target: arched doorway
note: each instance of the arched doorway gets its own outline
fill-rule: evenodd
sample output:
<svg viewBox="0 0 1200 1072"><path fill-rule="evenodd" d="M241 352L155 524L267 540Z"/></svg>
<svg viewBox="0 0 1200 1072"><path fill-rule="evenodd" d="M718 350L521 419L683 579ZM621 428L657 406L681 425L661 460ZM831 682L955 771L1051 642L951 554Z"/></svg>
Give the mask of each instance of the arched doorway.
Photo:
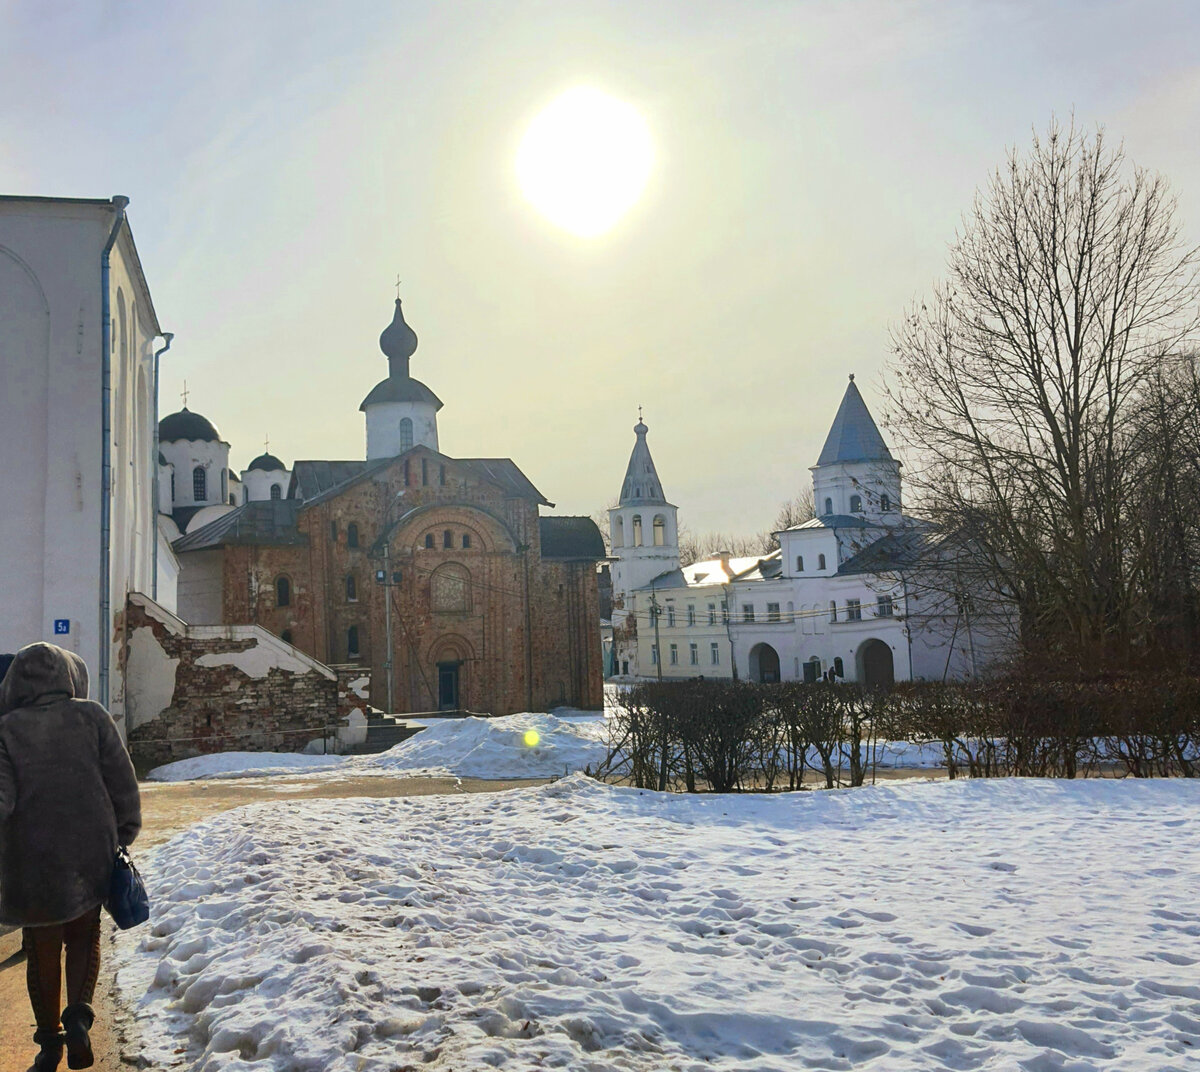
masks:
<svg viewBox="0 0 1200 1072"><path fill-rule="evenodd" d="M778 654L773 647L765 643L760 643L753 646L749 654L749 666L751 679L757 682L764 683L778 682L780 678L780 663Z"/></svg>
<svg viewBox="0 0 1200 1072"><path fill-rule="evenodd" d="M858 660L859 680L867 689L890 688L895 682L893 655L890 646L878 639L869 639L858 649Z"/></svg>

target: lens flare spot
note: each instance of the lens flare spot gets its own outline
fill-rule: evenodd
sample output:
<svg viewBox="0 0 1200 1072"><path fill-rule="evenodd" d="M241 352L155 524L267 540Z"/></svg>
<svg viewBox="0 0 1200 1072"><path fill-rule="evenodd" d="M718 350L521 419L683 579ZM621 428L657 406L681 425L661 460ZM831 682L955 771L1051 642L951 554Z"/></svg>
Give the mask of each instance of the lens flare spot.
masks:
<svg viewBox="0 0 1200 1072"><path fill-rule="evenodd" d="M524 742L527 747L532 748L536 747L540 741L540 736L536 730L531 728L525 731L524 736Z"/></svg>

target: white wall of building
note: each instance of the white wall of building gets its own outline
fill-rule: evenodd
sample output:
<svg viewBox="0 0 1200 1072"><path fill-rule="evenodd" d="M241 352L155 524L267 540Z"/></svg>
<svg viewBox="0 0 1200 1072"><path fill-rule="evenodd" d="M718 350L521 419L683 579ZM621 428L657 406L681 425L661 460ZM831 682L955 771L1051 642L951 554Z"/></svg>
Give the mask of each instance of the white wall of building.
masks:
<svg viewBox="0 0 1200 1072"><path fill-rule="evenodd" d="M178 578L177 614L186 622L197 625L220 624L223 619L223 550L190 551L187 556L187 568L181 571Z"/></svg>
<svg viewBox="0 0 1200 1072"><path fill-rule="evenodd" d="M371 461L395 457L414 446L423 445L435 450L439 449L435 406L425 402L382 402L370 404L366 412L366 442L367 460Z"/></svg>
<svg viewBox="0 0 1200 1072"><path fill-rule="evenodd" d="M218 441L178 440L161 442L159 449L174 471L174 499L162 499L163 504L170 502L172 508L212 505L229 505L228 461L230 444ZM195 495L196 485L195 472L199 468L204 474L204 495L198 499Z"/></svg>
<svg viewBox="0 0 1200 1072"><path fill-rule="evenodd" d="M239 502L243 503L253 501L268 500L272 498L271 490L273 486L278 486L280 490L279 498L286 498L290 480L290 473L285 470L270 470L252 469L243 471L242 478L243 494Z"/></svg>

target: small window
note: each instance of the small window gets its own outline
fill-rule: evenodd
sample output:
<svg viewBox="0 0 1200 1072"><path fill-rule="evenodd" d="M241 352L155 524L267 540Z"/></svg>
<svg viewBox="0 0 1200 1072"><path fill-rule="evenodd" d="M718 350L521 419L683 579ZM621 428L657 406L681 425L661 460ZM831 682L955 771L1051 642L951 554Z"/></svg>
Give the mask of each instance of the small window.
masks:
<svg viewBox="0 0 1200 1072"><path fill-rule="evenodd" d="M886 512L891 510L891 501L889 496L885 493L880 495L880 510Z"/></svg>
<svg viewBox="0 0 1200 1072"><path fill-rule="evenodd" d="M653 519L653 546L665 546L665 520L663 516L659 515Z"/></svg>
<svg viewBox="0 0 1200 1072"><path fill-rule="evenodd" d="M742 608L743 616L743 621L748 622L753 622L755 618L754 604L743 604Z"/></svg>
<svg viewBox="0 0 1200 1072"><path fill-rule="evenodd" d="M470 549L472 545L471 539L471 535L468 533L464 533L462 537L462 547L465 549Z"/></svg>
<svg viewBox="0 0 1200 1072"><path fill-rule="evenodd" d="M405 417L400 420L399 427L399 437L400 449L399 453L402 453L412 448L414 440L413 423L410 418Z"/></svg>
<svg viewBox="0 0 1200 1072"><path fill-rule="evenodd" d="M862 513L862 500L860 495L856 494L850 497L850 513Z"/></svg>
<svg viewBox="0 0 1200 1072"><path fill-rule="evenodd" d="M195 503L202 503L206 501L207 497L207 487L206 472L204 468L200 466L196 466L193 471L193 498Z"/></svg>
<svg viewBox="0 0 1200 1072"><path fill-rule="evenodd" d="M229 504L232 506L236 506L235 496L234 493L230 493L229 498Z"/></svg>
<svg viewBox="0 0 1200 1072"><path fill-rule="evenodd" d="M640 515L634 515L632 519L632 546L642 546L642 520Z"/></svg>
<svg viewBox="0 0 1200 1072"><path fill-rule="evenodd" d="M712 642L710 645L710 657L711 665L720 665L720 657L719 642Z"/></svg>
<svg viewBox="0 0 1200 1072"><path fill-rule="evenodd" d="M650 648L651 650L651 665L658 665L658 648L656 644L651 644Z"/></svg>
<svg viewBox="0 0 1200 1072"><path fill-rule="evenodd" d="M347 525L347 546L350 548L357 548L360 546L359 541L359 532L357 524L352 522Z"/></svg>
<svg viewBox="0 0 1200 1072"><path fill-rule="evenodd" d="M446 466L442 463L439 468L439 486L446 486L447 482Z"/></svg>
<svg viewBox="0 0 1200 1072"><path fill-rule="evenodd" d="M627 660L622 660L622 669L621 674L627 676L629 673L629 665Z"/></svg>
<svg viewBox="0 0 1200 1072"><path fill-rule="evenodd" d="M451 530L444 530L442 537L442 545L444 549L451 549L453 546L453 535Z"/></svg>
<svg viewBox="0 0 1200 1072"><path fill-rule="evenodd" d="M689 643L689 659L690 665L697 666L699 661L698 656L698 644L694 643Z"/></svg>
<svg viewBox="0 0 1200 1072"><path fill-rule="evenodd" d="M687 625L693 628L696 624L696 620L695 605L690 603L687 607Z"/></svg>
<svg viewBox="0 0 1200 1072"><path fill-rule="evenodd" d="M354 574L348 574L345 579L346 598L348 602L357 602L357 589L356 578Z"/></svg>
<svg viewBox="0 0 1200 1072"><path fill-rule="evenodd" d="M291 644L292 642L292 634L290 630L286 629L280 634L281 639L286 643Z"/></svg>
<svg viewBox="0 0 1200 1072"><path fill-rule="evenodd" d="M832 499L828 497L825 500L825 507L824 511L825 515L833 515L833 508Z"/></svg>
<svg viewBox="0 0 1200 1072"><path fill-rule="evenodd" d="M615 518L615 525L612 531L612 546L618 548L624 546L624 532L623 519L619 516Z"/></svg>
<svg viewBox="0 0 1200 1072"><path fill-rule="evenodd" d="M228 470L222 467L221 474L221 500L224 501L228 495Z"/></svg>
<svg viewBox="0 0 1200 1072"><path fill-rule="evenodd" d="M818 554L818 570L826 570L826 556L823 554Z"/></svg>
<svg viewBox="0 0 1200 1072"><path fill-rule="evenodd" d="M714 603L709 603L707 606L707 623L710 627L716 624L716 608Z"/></svg>
<svg viewBox="0 0 1200 1072"><path fill-rule="evenodd" d="M427 458L422 458L421 463L422 485L427 486L429 483L428 460Z"/></svg>
<svg viewBox="0 0 1200 1072"><path fill-rule="evenodd" d="M433 549L435 545L434 542L434 537L432 533L426 533L424 540L424 547L427 549Z"/></svg>
<svg viewBox="0 0 1200 1072"><path fill-rule="evenodd" d="M876 616L890 618L894 616L893 600L891 595L881 595L877 597Z"/></svg>
<svg viewBox="0 0 1200 1072"><path fill-rule="evenodd" d="M674 643L670 644L669 657L670 665L678 665L678 645Z"/></svg>
<svg viewBox="0 0 1200 1072"><path fill-rule="evenodd" d="M835 624L838 620L838 616L837 605L835 601L830 601L829 606L829 621Z"/></svg>
<svg viewBox="0 0 1200 1072"><path fill-rule="evenodd" d="M276 596L276 603L277 607L284 607L290 605L290 580L285 576L279 576L275 582Z"/></svg>
<svg viewBox="0 0 1200 1072"><path fill-rule="evenodd" d="M847 621L862 621L860 600L854 599L849 599L846 601L847 617Z"/></svg>
<svg viewBox="0 0 1200 1072"><path fill-rule="evenodd" d="M674 605L668 605L667 612L667 626L671 628L675 627L676 622L675 609Z"/></svg>
<svg viewBox="0 0 1200 1072"><path fill-rule="evenodd" d="M780 621L780 603L769 603L767 605L767 620L770 622L776 622Z"/></svg>
<svg viewBox="0 0 1200 1072"><path fill-rule="evenodd" d="M840 678L844 676L844 665L841 657L835 657L833 661L833 669L836 676Z"/></svg>
<svg viewBox="0 0 1200 1072"><path fill-rule="evenodd" d="M405 486L411 486L412 482L411 465L409 459L405 459L403 468L404 480Z"/></svg>
<svg viewBox="0 0 1200 1072"><path fill-rule="evenodd" d="M359 631L357 626L350 626L347 631L347 657L352 659L360 657L359 638Z"/></svg>
<svg viewBox="0 0 1200 1072"><path fill-rule="evenodd" d="M804 566L803 556L797 556L796 561L796 572L803 572Z"/></svg>
<svg viewBox="0 0 1200 1072"><path fill-rule="evenodd" d="M335 542L338 540L338 522L334 520L330 522L330 539Z"/></svg>
<svg viewBox="0 0 1200 1072"><path fill-rule="evenodd" d="M282 500L282 489L281 485L277 483L273 483L270 488L270 500Z"/></svg>
<svg viewBox="0 0 1200 1072"><path fill-rule="evenodd" d="M729 621L729 608L728 603L724 600L722 600L721 607L722 624L728 625Z"/></svg>

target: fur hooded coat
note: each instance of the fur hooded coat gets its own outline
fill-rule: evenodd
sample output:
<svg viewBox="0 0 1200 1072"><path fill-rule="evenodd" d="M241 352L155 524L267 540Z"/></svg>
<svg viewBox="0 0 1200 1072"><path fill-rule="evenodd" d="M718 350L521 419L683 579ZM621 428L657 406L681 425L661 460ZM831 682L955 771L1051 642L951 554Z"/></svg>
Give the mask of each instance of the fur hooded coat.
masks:
<svg viewBox="0 0 1200 1072"><path fill-rule="evenodd" d="M20 650L0 685L0 923L29 926L63 923L77 918L106 900L117 846L131 844L141 828L140 801L135 771L112 718L101 705L87 700L87 669L80 657L49 643L35 643Z"/></svg>

